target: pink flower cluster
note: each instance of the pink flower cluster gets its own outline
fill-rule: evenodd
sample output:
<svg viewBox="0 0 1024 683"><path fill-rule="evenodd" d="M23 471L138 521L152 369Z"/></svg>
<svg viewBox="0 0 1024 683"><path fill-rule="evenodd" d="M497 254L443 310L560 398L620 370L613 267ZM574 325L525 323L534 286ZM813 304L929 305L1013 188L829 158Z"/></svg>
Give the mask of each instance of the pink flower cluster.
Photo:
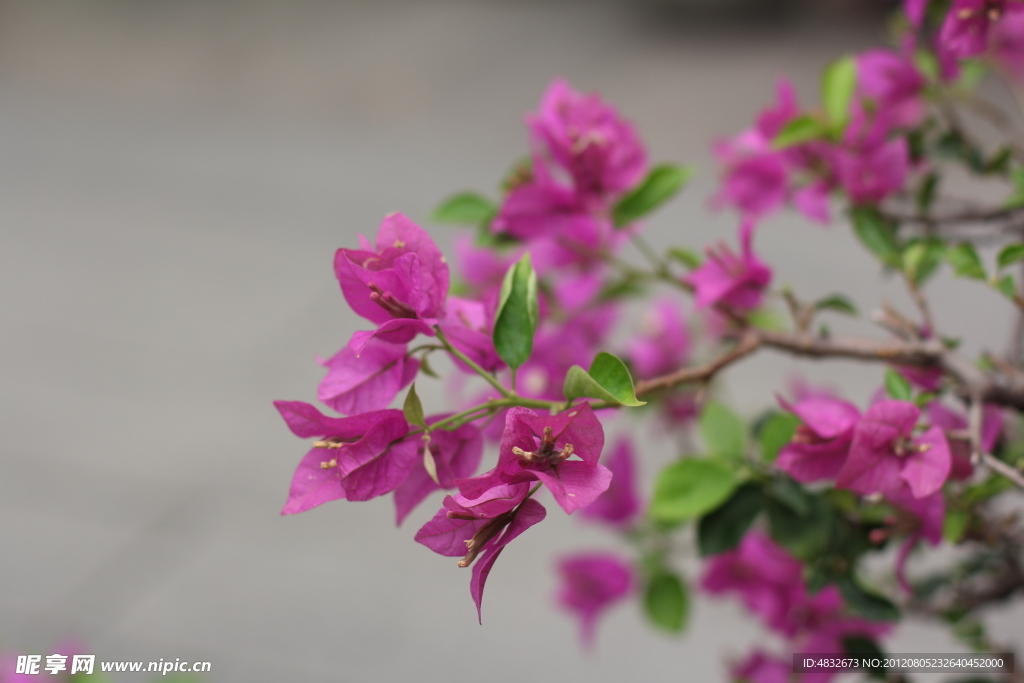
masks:
<svg viewBox="0 0 1024 683"><path fill-rule="evenodd" d="M778 83L778 103L761 114L753 127L716 145L715 153L724 170L722 185L715 199L716 205L735 207L744 218L756 220L768 215L790 202L804 215L817 222L826 223L830 220L828 197L832 192L842 192L855 204L879 202L904 188L911 168L909 149L900 132L920 122L924 112L923 91L926 81L907 54L890 50L878 49L862 53L856 60L857 85L850 108L850 119L837 139L817 138L780 148L775 141L788 124L803 116L818 116L799 109L794 88L786 80Z"/></svg>
<svg viewBox="0 0 1024 683"><path fill-rule="evenodd" d="M815 594L810 594L803 580L801 563L763 534L754 530L747 534L736 549L715 556L708 564L702 579L702 588L712 594L737 594L748 609L757 615L767 627L787 639L791 652L826 653L844 651L842 638L859 635L875 638L885 635L890 629L889 625L850 616L836 586L827 586ZM757 650L734 668L733 676L757 683L782 683L790 680L790 661ZM835 675L831 672L805 673L800 680L804 683L826 683Z"/></svg>

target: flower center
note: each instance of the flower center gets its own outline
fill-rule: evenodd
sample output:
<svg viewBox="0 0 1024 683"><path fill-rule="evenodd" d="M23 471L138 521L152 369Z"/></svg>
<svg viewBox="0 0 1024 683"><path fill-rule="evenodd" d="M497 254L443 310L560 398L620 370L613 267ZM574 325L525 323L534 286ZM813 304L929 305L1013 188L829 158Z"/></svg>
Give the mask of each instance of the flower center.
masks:
<svg viewBox="0 0 1024 683"><path fill-rule="evenodd" d="M395 318L418 318L416 311L410 306L396 299L392 293L383 291L381 287L375 283L371 282L366 285L371 291L370 298L373 302L380 306Z"/></svg>

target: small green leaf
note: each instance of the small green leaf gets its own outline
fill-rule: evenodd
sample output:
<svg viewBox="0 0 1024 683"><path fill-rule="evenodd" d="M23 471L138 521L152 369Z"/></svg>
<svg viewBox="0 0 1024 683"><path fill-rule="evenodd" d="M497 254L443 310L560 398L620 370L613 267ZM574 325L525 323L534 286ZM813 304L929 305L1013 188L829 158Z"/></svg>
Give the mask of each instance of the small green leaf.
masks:
<svg viewBox="0 0 1024 683"><path fill-rule="evenodd" d="M901 248L896 236L894 226L887 220L873 207L855 207L852 212L853 225L855 233L865 247L872 253L884 264L898 269L902 266Z"/></svg>
<svg viewBox="0 0 1024 683"><path fill-rule="evenodd" d="M424 354L420 361L420 371L429 376L438 379L440 379L439 375L436 372L428 362L427 356L428 355Z"/></svg>
<svg viewBox="0 0 1024 683"><path fill-rule="evenodd" d="M579 366L572 366L566 376L563 391L567 400L583 397L602 399L611 403L634 407L643 405L647 402L637 400L632 379L624 363L614 355L606 352L599 352L594 359L588 372Z"/></svg>
<svg viewBox="0 0 1024 683"><path fill-rule="evenodd" d="M1004 208L1015 208L1024 207L1024 168L1017 168L1008 173L1015 186L1015 191L1004 203Z"/></svg>
<svg viewBox="0 0 1024 683"><path fill-rule="evenodd" d="M612 214L615 227L622 227L652 212L680 191L692 174L692 169L673 165L660 165L651 169L647 176L639 185L620 200L613 209Z"/></svg>
<svg viewBox="0 0 1024 683"><path fill-rule="evenodd" d="M841 594L852 609L868 619L876 621L894 621L899 619L899 611L895 605L885 597L864 588L859 583L851 574L839 578L836 582Z"/></svg>
<svg viewBox="0 0 1024 683"><path fill-rule="evenodd" d="M826 137L829 131L827 127L818 119L809 115L805 115L796 118L788 122L776 136L771 144L777 149L782 149L813 140Z"/></svg>
<svg viewBox="0 0 1024 683"><path fill-rule="evenodd" d="M940 177L936 172L927 174L919 187L915 198L918 211L921 214L926 214L930 211L936 195L939 183Z"/></svg>
<svg viewBox="0 0 1024 683"><path fill-rule="evenodd" d="M743 421L734 413L723 405L717 402L709 402L705 406L699 419L699 429L703 442L708 453L713 456L721 456L734 459L742 458L745 452L745 443L746 427Z"/></svg>
<svg viewBox="0 0 1024 683"><path fill-rule="evenodd" d="M855 657L865 662L876 662L880 664L886 660L884 651L870 638L866 636L855 635L842 637L843 653L848 656ZM887 680L888 668L880 665L866 669L869 677L881 680Z"/></svg>
<svg viewBox="0 0 1024 683"><path fill-rule="evenodd" d="M935 239L918 239L910 242L904 248L902 256L904 271L914 284L920 285L936 270L941 262L945 249L944 243Z"/></svg>
<svg viewBox="0 0 1024 683"><path fill-rule="evenodd" d="M1011 147L1007 146L1003 146L993 154L991 158L985 162L984 171L985 174L998 174L1000 175L1007 174L1009 170L1009 165L1013 158L1013 151Z"/></svg>
<svg viewBox="0 0 1024 683"><path fill-rule="evenodd" d="M943 537L949 542L953 544L959 543L963 537L969 519L969 515L967 511L959 509L951 509L947 511L943 524Z"/></svg>
<svg viewBox="0 0 1024 683"><path fill-rule="evenodd" d="M423 408L415 389L415 383L413 383L408 392L403 405L403 411L405 419L410 424L421 427L426 426Z"/></svg>
<svg viewBox="0 0 1024 683"><path fill-rule="evenodd" d="M465 192L453 196L447 199L434 211L432 218L435 222L462 224L479 224L489 220L495 215L497 208L493 202L479 194L471 192Z"/></svg>
<svg viewBox="0 0 1024 683"><path fill-rule="evenodd" d="M997 259L998 268L1002 269L1017 262L1024 261L1024 244L1019 243L1007 245L999 253Z"/></svg>
<svg viewBox="0 0 1024 683"><path fill-rule="evenodd" d="M819 300L814 304L815 310L830 310L835 311L853 316L857 316L858 312L854 304L846 296L839 294L833 294Z"/></svg>
<svg viewBox="0 0 1024 683"><path fill-rule="evenodd" d="M1015 281L1013 277L1009 275L1005 275L994 283L994 287L1007 298L1012 301L1016 301L1017 295L1017 291Z"/></svg>
<svg viewBox="0 0 1024 683"><path fill-rule="evenodd" d="M765 508L768 518L770 535L774 540L800 559L809 560L816 558L828 547L833 530L834 516L830 508L820 497L803 494L804 503L806 507L804 511L794 510L795 499L785 499L780 496L778 491L769 491L769 496ZM793 491L794 487L788 486L789 492ZM799 485L794 488L799 491Z"/></svg>
<svg viewBox="0 0 1024 683"><path fill-rule="evenodd" d="M848 55L837 60L828 66L824 72L822 84L822 97L824 109L829 120L835 130L840 130L844 128L850 117L850 105L856 84L857 74L855 59Z"/></svg>
<svg viewBox="0 0 1024 683"><path fill-rule="evenodd" d="M690 269L697 269L702 263L700 256L692 250L677 247L671 248L667 251L669 257L679 262Z"/></svg>
<svg viewBox="0 0 1024 683"><path fill-rule="evenodd" d="M800 421L795 415L787 412L777 412L769 417L764 423L758 435L758 439L763 459L767 462L774 462L780 450L792 440Z"/></svg>
<svg viewBox="0 0 1024 683"><path fill-rule="evenodd" d="M663 469L656 480L653 499L649 511L655 520L668 524L675 524L706 513L714 509L730 496L737 484L733 469L718 461L692 458L678 461Z"/></svg>
<svg viewBox="0 0 1024 683"><path fill-rule="evenodd" d="M698 524L698 548L702 556L715 555L732 549L737 546L763 507L764 499L759 487L749 484L741 487L722 505L707 515L701 518Z"/></svg>
<svg viewBox="0 0 1024 683"><path fill-rule="evenodd" d="M887 369L884 376L884 383L886 391L891 398L902 401L910 401L913 396L913 390L908 380L895 370Z"/></svg>
<svg viewBox="0 0 1024 683"><path fill-rule="evenodd" d="M947 248L945 256L957 276L984 280L987 276L984 267L974 247L969 243L963 242L954 246Z"/></svg>
<svg viewBox="0 0 1024 683"><path fill-rule="evenodd" d="M532 352L534 335L538 322L537 277L532 267L529 252L516 263L511 266L504 277L494 323L493 338L495 349L500 358L512 369L516 369L528 360Z"/></svg>
<svg viewBox="0 0 1024 683"><path fill-rule="evenodd" d="M689 599L688 592L684 583L677 575L664 571L654 575L647 583L644 593L644 609L649 620L654 626L671 633L678 633L682 631L687 619L689 608Z"/></svg>

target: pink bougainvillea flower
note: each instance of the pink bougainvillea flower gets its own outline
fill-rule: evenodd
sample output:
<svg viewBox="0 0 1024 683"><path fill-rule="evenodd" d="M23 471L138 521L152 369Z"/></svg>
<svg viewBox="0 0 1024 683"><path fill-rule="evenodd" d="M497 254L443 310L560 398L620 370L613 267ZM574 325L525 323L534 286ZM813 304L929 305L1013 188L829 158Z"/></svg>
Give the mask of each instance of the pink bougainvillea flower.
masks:
<svg viewBox="0 0 1024 683"><path fill-rule="evenodd" d="M836 486L850 489L865 495L879 492L888 497L903 481L908 485L914 497L922 498L938 491L949 475L951 464L951 454L945 437L940 427L934 426L916 437L913 432L921 412L914 404L902 401L883 400L870 407L855 427L849 455L837 477Z"/></svg>
<svg viewBox="0 0 1024 683"><path fill-rule="evenodd" d="M448 298L447 317L439 324L442 331L452 345L485 370L494 371L504 366L494 347L491 330L492 325L482 302L452 296ZM476 373L458 358L453 358L455 365L465 372Z"/></svg>
<svg viewBox="0 0 1024 683"><path fill-rule="evenodd" d="M903 128L915 126L920 123L925 113L925 103L922 96L926 81L923 75L916 67L910 57L894 50L876 49L863 52L857 58L857 75L860 95L873 101L878 115L887 117L890 126Z"/></svg>
<svg viewBox="0 0 1024 683"><path fill-rule="evenodd" d="M910 169L909 149L906 139L902 136L887 141L879 130L870 131L858 138L859 128L856 116L848 129L846 144L833 149L830 156L831 164L839 183L855 204L880 202L903 188Z"/></svg>
<svg viewBox="0 0 1024 683"><path fill-rule="evenodd" d="M737 310L750 310L760 305L764 291L771 279L771 270L753 253L752 242L754 223L748 220L742 223L739 234L742 252L738 256L722 242L715 248L707 248L707 257L703 265L691 273L684 281L696 288L696 305L700 308L721 304Z"/></svg>
<svg viewBox="0 0 1024 683"><path fill-rule="evenodd" d="M557 596L558 602L562 607L571 612L579 619L581 640L585 648L593 645L597 621L602 613L628 596L633 584L633 572L630 564L613 554L605 552L590 552L563 557L558 564L558 571L561 581Z"/></svg>
<svg viewBox="0 0 1024 683"><path fill-rule="evenodd" d="M938 37L940 50L956 58L961 59L984 53L988 47L989 37L993 28L1009 18L1024 13L1024 6L1016 0L954 0L943 23Z"/></svg>
<svg viewBox="0 0 1024 683"><path fill-rule="evenodd" d="M417 442L403 439L408 432L408 427L401 410L381 410L343 418L326 417L311 404L295 401L276 401L275 405L293 433L302 438L321 437L326 447L313 447L297 466L287 502L281 514L292 514L304 511L330 501L343 498L354 501L367 500L390 492L403 483L416 460Z"/></svg>
<svg viewBox="0 0 1024 683"><path fill-rule="evenodd" d="M591 504L580 511L585 518L600 521L616 527L624 527L630 525L636 518L640 510L640 500L636 488L636 460L630 440L622 437L611 451L611 456L606 459L605 464L613 476L608 489Z"/></svg>
<svg viewBox="0 0 1024 683"><path fill-rule="evenodd" d="M482 624L482 616L481 609L484 587L495 562L505 546L529 528L543 520L546 515L546 509L538 502L531 498L524 501L514 512L514 516L500 537L494 537L480 546L480 557L473 567L470 587L471 593L478 610L478 619Z"/></svg>
<svg viewBox="0 0 1024 683"><path fill-rule="evenodd" d="M445 315L445 302L449 286L449 270L443 255L425 231L402 214L393 213L383 219L374 247L361 235L362 248L358 250L338 249L334 261L335 272L346 300L355 312L379 326L377 332L364 334L394 343L405 343L418 333L432 334L430 326ZM362 348L354 336L351 343L358 354Z"/></svg>
<svg viewBox="0 0 1024 683"><path fill-rule="evenodd" d="M904 0L903 5L904 11L911 23L915 28L920 27L923 21L925 12L927 8L929 0Z"/></svg>
<svg viewBox="0 0 1024 683"><path fill-rule="evenodd" d="M933 401L928 405L927 412L931 423L947 431L958 431L965 435L968 428L968 421L966 416L949 408L938 401ZM981 437L981 445L983 452L991 452L1002 433L1003 425L1002 414L998 406L986 403L983 407L983 415ZM969 441L963 438L949 440L952 459L950 478L960 480L968 478L973 472L973 467L970 462L971 451Z"/></svg>
<svg viewBox="0 0 1024 683"><path fill-rule="evenodd" d="M521 240L530 240L554 234L560 234L579 228L579 223L587 223L593 220L588 214L586 207L573 189L556 182L545 169L541 161L535 161L531 177L525 182L514 185L507 194L491 227L495 232L508 234Z"/></svg>
<svg viewBox="0 0 1024 683"><path fill-rule="evenodd" d="M435 490L456 488L456 479L469 478L479 465L483 452L483 438L479 428L471 423L466 423L453 430L439 429L431 432L427 448L433 460L437 477L436 483L422 465L414 465L403 483L395 489L396 523L400 525L408 514L428 495ZM428 426L451 414L429 416L426 420ZM421 439L418 454L421 459L424 455L424 447Z"/></svg>
<svg viewBox="0 0 1024 683"><path fill-rule="evenodd" d="M802 420L791 442L782 448L776 461L777 466L798 481L805 483L834 478L839 472L848 454L855 426L860 417L860 411L850 403L837 399L821 397L811 397L791 405L780 399L783 406Z"/></svg>
<svg viewBox="0 0 1024 683"><path fill-rule="evenodd" d="M416 533L415 540L442 555L455 557L464 556L458 565L465 568L474 562L470 588L481 619L481 605L484 586L494 563L504 547L531 526L543 520L546 514L544 507L534 499L527 498L529 487L526 483L513 485L500 485L485 491L478 498L468 499L461 495L446 497L442 509Z"/></svg>
<svg viewBox="0 0 1024 683"><path fill-rule="evenodd" d="M745 535L736 549L714 556L707 564L701 584L704 589L713 594L737 592L747 607L762 618L769 627L791 636L798 629L789 617L791 611L805 595L802 579L802 568L801 563L761 532L753 531Z"/></svg>
<svg viewBox="0 0 1024 683"><path fill-rule="evenodd" d="M640 334L631 341L626 354L635 370L635 375L643 380L678 369L685 361L689 353L690 343L680 303L672 298L662 298L647 312L642 320Z"/></svg>
<svg viewBox="0 0 1024 683"><path fill-rule="evenodd" d="M1006 12L1000 21L992 27L989 43L990 54L994 62L1013 78L1019 81L1024 81L1024 11L1019 10Z"/></svg>
<svg viewBox="0 0 1024 683"><path fill-rule="evenodd" d="M406 355L407 347L403 344L391 344L372 338L363 347L359 356L349 343L328 360L320 362L328 369L328 374L320 383L317 396L319 400L343 415L357 414L386 408L400 391L411 383L419 370L419 361Z"/></svg>
<svg viewBox="0 0 1024 683"><path fill-rule="evenodd" d="M767 141L751 130L730 140L717 143L714 149L716 158L725 168L721 188L712 201L715 206L732 206L739 210L742 216L755 219L762 217L784 205L789 193L789 171L784 154L771 148Z"/></svg>
<svg viewBox="0 0 1024 683"><path fill-rule="evenodd" d="M761 650L754 650L751 654L731 668L731 675L733 679L750 683L791 683L793 677L791 662L768 654Z"/></svg>
<svg viewBox="0 0 1024 683"><path fill-rule="evenodd" d="M603 429L589 405L585 403L555 415L540 415L527 408L515 407L508 411L500 446L498 466L493 470L473 479L459 481L460 492L467 497L477 498L485 491L501 484L540 481L548 488L560 506L568 513L587 506L609 487L613 473L598 463L604 442Z"/></svg>
<svg viewBox="0 0 1024 683"><path fill-rule="evenodd" d="M583 198L604 198L621 194L639 182L647 171L646 153L632 125L620 116L615 108L603 102L598 93L584 94L573 90L565 80L557 79L552 82L543 96L537 113L527 115L526 123L536 144L549 154L553 161L570 176L575 192Z"/></svg>

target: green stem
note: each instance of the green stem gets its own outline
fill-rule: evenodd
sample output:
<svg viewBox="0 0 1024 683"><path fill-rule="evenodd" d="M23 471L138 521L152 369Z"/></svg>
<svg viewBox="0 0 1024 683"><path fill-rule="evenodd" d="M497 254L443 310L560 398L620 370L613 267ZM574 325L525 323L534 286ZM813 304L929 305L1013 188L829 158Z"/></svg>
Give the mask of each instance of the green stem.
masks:
<svg viewBox="0 0 1024 683"><path fill-rule="evenodd" d="M438 325L433 326L437 337L443 344L447 351L467 365L501 393L502 396L507 398L514 397L515 393L504 386L497 379L460 351L450 344Z"/></svg>

